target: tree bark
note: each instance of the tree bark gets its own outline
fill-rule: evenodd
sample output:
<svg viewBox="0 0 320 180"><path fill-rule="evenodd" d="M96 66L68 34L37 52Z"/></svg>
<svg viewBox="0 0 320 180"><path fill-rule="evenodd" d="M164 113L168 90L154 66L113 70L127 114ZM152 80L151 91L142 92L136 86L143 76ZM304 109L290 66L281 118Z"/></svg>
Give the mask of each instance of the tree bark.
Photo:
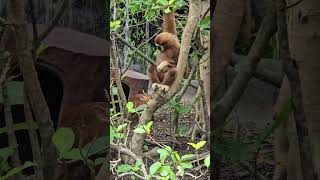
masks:
<svg viewBox="0 0 320 180"><path fill-rule="evenodd" d="M290 9L289 13L288 30L290 50L292 55L292 58L295 59L298 65L300 75L303 98L303 103L311 144L314 167L317 179L320 178L320 124L319 118L320 106L320 98L319 94L320 88L320 80L319 71L320 63L319 59L320 53L319 49L320 45L320 37L319 33L320 25L320 17L317 13L319 14L320 2L319 0L304 0Z"/></svg>
<svg viewBox="0 0 320 180"><path fill-rule="evenodd" d="M246 0L230 0L226 1L222 0L218 0L215 9L215 11L212 18L214 30L214 39L212 39L214 45L210 48L212 48L211 61L210 59L211 64L210 65L212 73L211 80L211 97L216 98L217 92L221 85L226 73L226 69L229 64L235 43L239 33L243 18L246 4Z"/></svg>
<svg viewBox="0 0 320 180"><path fill-rule="evenodd" d="M54 132L53 123L51 119L49 110L43 94L41 90L40 84L38 78L32 56L30 45L28 38L26 17L25 10L25 1L19 0L12 0L8 2L8 23L14 24L14 28L11 30L5 43L7 49L19 63L19 66L23 76L25 87L25 91L30 101L32 109L35 115L35 118L38 124L41 138L41 149L42 163L44 171L44 179L51 180L54 176L54 171L56 164L57 158L57 154L56 149L54 145L51 140L51 138Z"/></svg>

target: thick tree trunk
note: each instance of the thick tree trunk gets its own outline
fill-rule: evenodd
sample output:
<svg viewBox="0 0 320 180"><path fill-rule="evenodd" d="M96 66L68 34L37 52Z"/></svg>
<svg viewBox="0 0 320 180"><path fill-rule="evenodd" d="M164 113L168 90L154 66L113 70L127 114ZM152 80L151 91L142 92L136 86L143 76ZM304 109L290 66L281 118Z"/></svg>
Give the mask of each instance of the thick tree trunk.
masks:
<svg viewBox="0 0 320 180"><path fill-rule="evenodd" d="M319 49L320 45L320 36L319 32L320 26L320 18L319 14L320 4L320 0L305 0L291 9L288 26L290 47L293 59L297 61L300 73L303 97L303 101L307 123L308 125L314 165L318 180L320 177L320 123L319 119L320 105L320 98L319 94L320 88L320 63L319 59L320 53Z"/></svg>
<svg viewBox="0 0 320 180"><path fill-rule="evenodd" d="M229 64L235 43L239 33L243 18L245 10L246 4L246 0L230 0L226 1L222 0L218 0L216 5L213 19L214 35L215 38L213 40L214 46L212 47L211 64L210 63L212 73L211 80L211 96L216 99L217 92L222 83L225 76L226 69Z"/></svg>
<svg viewBox="0 0 320 180"><path fill-rule="evenodd" d="M18 60L20 69L22 73L24 81L25 87L25 91L27 96L30 101L32 110L34 112L35 118L38 124L41 138L41 148L42 162L39 166L43 166L44 172L44 179L48 180L52 179L54 175L54 171L56 164L56 157L57 159L56 149L51 140L51 138L54 132L53 125L50 115L50 113L40 86L33 59L28 38L26 17L25 10L25 1L21 0L12 0L8 2L8 23L14 24L13 30L8 33L8 37L6 38L5 47L13 56L13 58Z"/></svg>

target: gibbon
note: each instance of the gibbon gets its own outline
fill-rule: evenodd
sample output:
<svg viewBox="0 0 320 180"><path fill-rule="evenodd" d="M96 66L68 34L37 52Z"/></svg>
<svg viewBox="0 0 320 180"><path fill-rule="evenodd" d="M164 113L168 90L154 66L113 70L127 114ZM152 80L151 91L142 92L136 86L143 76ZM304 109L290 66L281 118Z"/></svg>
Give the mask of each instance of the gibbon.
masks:
<svg viewBox="0 0 320 180"><path fill-rule="evenodd" d="M171 12L167 14L163 12L163 32L157 35L155 39L155 43L160 52L158 54L156 60L156 65L149 64L148 69L148 75L152 83L152 88L155 90L159 88L163 91L167 92L174 81L176 77L176 68L178 60L180 49L180 43L176 31L176 25L174 13L171 7Z"/></svg>

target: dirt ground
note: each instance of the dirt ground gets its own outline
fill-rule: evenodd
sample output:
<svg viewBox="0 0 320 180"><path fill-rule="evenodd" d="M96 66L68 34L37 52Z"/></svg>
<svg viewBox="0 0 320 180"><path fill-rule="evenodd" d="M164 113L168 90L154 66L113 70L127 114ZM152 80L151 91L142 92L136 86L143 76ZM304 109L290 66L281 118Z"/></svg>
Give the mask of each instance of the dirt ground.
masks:
<svg viewBox="0 0 320 180"><path fill-rule="evenodd" d="M238 121L240 126L238 137L240 138L253 139L260 133L269 126L273 120L273 113L272 109L274 101L274 95L277 89L273 86L256 79L252 79L249 84L242 98L229 118ZM273 152L272 137L270 137L265 143L257 156L256 161L248 162L227 162L222 169L222 179L229 180L244 180L255 179L251 174L255 174L258 176L262 175L267 179L271 179L274 166L273 157ZM173 148L181 154L194 153L192 148L186 143L191 141L186 137L178 137L174 139L170 129L171 124L168 120L170 116L170 111L163 107L155 116L155 124L153 133L153 137L159 141L165 141L172 145ZM189 87L187 92L184 96L182 102L187 103L194 99L196 92L195 88ZM193 124L192 115L190 116L182 114L179 120L179 124L187 124L189 128ZM234 123L231 123L227 128L224 136L233 137L234 135ZM209 179L209 174L205 174L202 179Z"/></svg>

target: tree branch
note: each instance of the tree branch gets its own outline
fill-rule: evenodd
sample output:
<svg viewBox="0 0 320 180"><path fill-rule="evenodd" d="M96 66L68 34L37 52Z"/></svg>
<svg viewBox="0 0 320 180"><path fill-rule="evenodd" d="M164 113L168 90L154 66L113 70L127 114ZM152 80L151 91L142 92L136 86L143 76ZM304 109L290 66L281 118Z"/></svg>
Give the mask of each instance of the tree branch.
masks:
<svg viewBox="0 0 320 180"><path fill-rule="evenodd" d="M252 46L248 55L248 62L243 66L244 70L240 72L235 78L231 86L224 95L215 105L211 106L211 114L214 114L210 118L210 122L214 124L210 125L215 128L211 129L215 132L211 132L211 139L212 145L216 144L221 143L222 140L220 136L215 133L223 126L225 120L239 100L245 89L257 66L260 60L260 57L266 45L275 32L276 30L276 14L274 4L272 1L268 1L268 11L267 11L257 36ZM221 159L218 154L214 153L213 158L213 164L215 164L211 170L211 174L214 180L218 180L220 175Z"/></svg>
<svg viewBox="0 0 320 180"><path fill-rule="evenodd" d="M150 63L154 65L156 65L155 61L148 57L135 47L124 39L118 34L116 33L112 33L113 36L117 36L115 37L120 40L123 43L132 49L139 55Z"/></svg>
<svg viewBox="0 0 320 180"><path fill-rule="evenodd" d="M283 64L283 70L288 79L290 86L291 90L294 113L294 118L296 126L298 141L299 150L302 172L302 176L303 180L311 180L320 178L315 178L314 167L313 168L312 158L311 147L309 135L304 109L302 95L302 91L300 81L300 76L298 71L290 54L288 37L286 17L286 11L283 11L281 8L286 6L286 0L276 0L277 7L277 16L278 34L280 45L279 49L280 51L280 58Z"/></svg>
<svg viewBox="0 0 320 180"><path fill-rule="evenodd" d="M174 82L171 86L166 94L163 94L157 90L152 97L148 102L139 120L139 125L145 124L146 122L151 120L153 115L156 110L168 101L173 97L180 87L181 82L185 71L189 54L192 35L200 18L200 1L196 0L189 0L189 9L188 20L185 28L182 35L180 52L176 69L177 69L177 73L176 78ZM132 139L131 144L131 148L133 152L139 156L142 156L143 143L145 139L145 134L138 134L134 133Z"/></svg>

